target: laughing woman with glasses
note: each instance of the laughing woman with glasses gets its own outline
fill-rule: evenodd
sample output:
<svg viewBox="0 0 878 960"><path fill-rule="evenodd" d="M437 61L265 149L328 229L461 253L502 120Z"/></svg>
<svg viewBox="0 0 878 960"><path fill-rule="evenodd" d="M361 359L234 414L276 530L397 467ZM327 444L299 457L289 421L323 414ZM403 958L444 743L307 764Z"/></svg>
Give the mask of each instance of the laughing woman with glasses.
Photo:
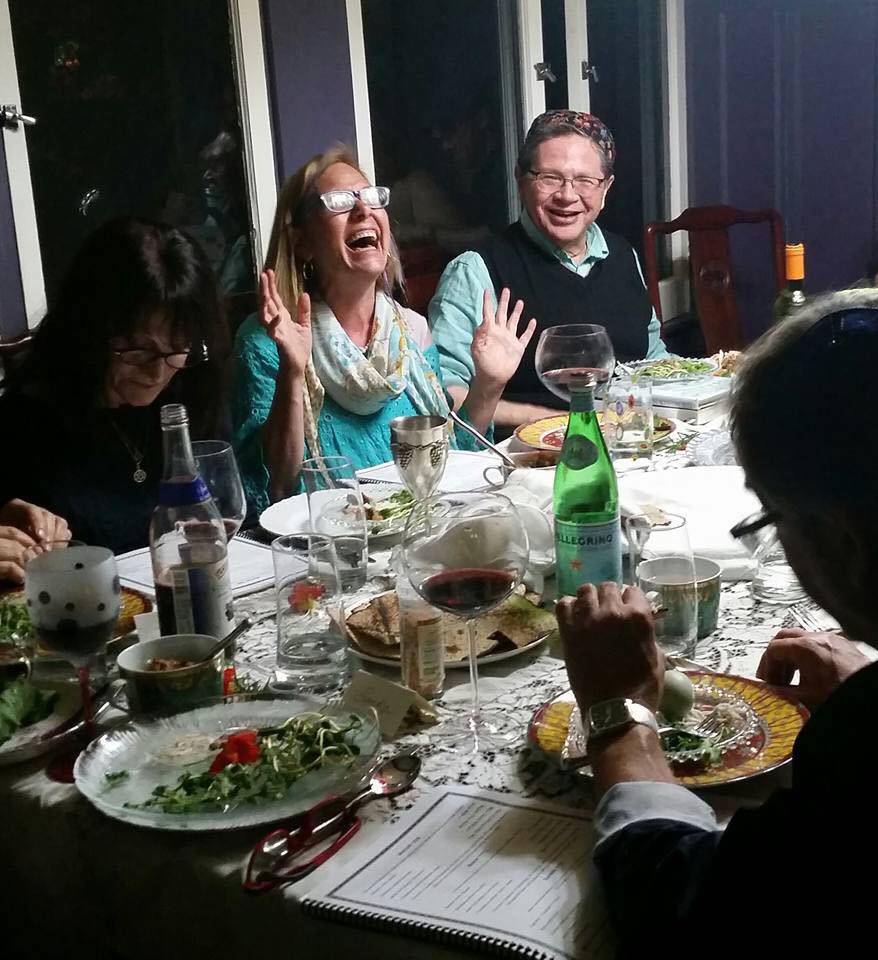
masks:
<svg viewBox="0 0 878 960"><path fill-rule="evenodd" d="M346 455L357 469L391 459L389 424L394 417L419 414L448 415L450 405L442 384L438 357L425 319L397 301L403 279L388 216L389 188L371 185L348 151L338 147L312 159L287 182L280 196L261 286L260 310L242 324L235 342L236 376L233 405L236 450L250 507L255 511L295 491L300 464L306 455ZM489 431L496 403L534 332L533 321L519 334L522 304L509 309L508 294L496 307L488 302L472 343L473 378L462 404L464 415L481 431ZM458 439L462 446L471 442L465 434Z"/></svg>
<svg viewBox="0 0 878 960"><path fill-rule="evenodd" d="M132 218L112 221L97 229L78 252L50 310L37 329L30 353L21 367L10 374L5 394L0 399L0 430L3 464L0 474L0 504L20 497L65 519L75 538L120 552L146 545L162 467L159 408L170 401L186 404L194 437L217 435L221 389L220 366L226 347L226 332L215 280L205 254L187 235L170 226Z"/></svg>

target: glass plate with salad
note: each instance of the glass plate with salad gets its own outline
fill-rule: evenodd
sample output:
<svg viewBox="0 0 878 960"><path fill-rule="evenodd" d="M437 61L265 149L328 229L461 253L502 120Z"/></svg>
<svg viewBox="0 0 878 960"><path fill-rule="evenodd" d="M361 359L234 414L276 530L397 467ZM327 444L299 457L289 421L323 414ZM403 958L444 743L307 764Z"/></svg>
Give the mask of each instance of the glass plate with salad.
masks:
<svg viewBox="0 0 878 960"><path fill-rule="evenodd" d="M221 704L154 721L135 721L110 731L91 743L77 761L74 772L76 785L95 807L112 818L147 827L178 831L221 830L250 827L289 817L306 810L330 794L342 794L354 788L371 765L381 740L375 713L327 709L320 713L296 713L289 700L273 700Z"/></svg>
<svg viewBox="0 0 878 960"><path fill-rule="evenodd" d="M661 359L636 361L626 365L634 375L651 376L654 382L677 382L701 379L707 377L713 376L718 366L716 361L712 358L695 358L670 357Z"/></svg>

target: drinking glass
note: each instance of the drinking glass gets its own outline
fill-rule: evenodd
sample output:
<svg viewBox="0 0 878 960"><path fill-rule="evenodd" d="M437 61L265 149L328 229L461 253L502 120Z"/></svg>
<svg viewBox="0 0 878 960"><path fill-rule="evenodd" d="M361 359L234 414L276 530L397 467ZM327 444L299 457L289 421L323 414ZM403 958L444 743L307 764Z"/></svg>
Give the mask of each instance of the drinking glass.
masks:
<svg viewBox="0 0 878 960"><path fill-rule="evenodd" d="M535 362L537 372L543 384L558 397L569 402L571 389L586 382L590 376L598 386L608 381L616 365L613 346L605 327L592 324L569 324L547 328L542 332L536 349Z"/></svg>
<svg viewBox="0 0 878 960"><path fill-rule="evenodd" d="M109 549L65 541L47 549L43 546L29 556L25 566L25 594L28 611L38 644L70 661L77 673L82 697L84 739L91 739L94 735L89 665L92 656L103 651L113 634L120 610L120 585L114 555ZM72 783L72 766L79 751L67 759L57 778Z"/></svg>
<svg viewBox="0 0 878 960"><path fill-rule="evenodd" d="M648 468L651 464L653 449L653 434L654 428L652 394L652 379L644 376L634 377L620 376L611 380L605 388L603 432L613 462L624 460L632 462L641 461L640 465Z"/></svg>
<svg viewBox="0 0 878 960"><path fill-rule="evenodd" d="M756 514L737 524L735 530L739 527L744 528L744 532L737 537L749 551L756 564L752 585L752 591L755 599L764 603L780 605L797 602L805 598L807 594L789 564L783 547L779 539L774 524L766 524L751 532L746 529L749 524L761 517L761 514Z"/></svg>
<svg viewBox="0 0 878 960"><path fill-rule="evenodd" d="M277 615L277 678L281 687L286 686L301 693L323 693L339 689L347 681L348 671L346 644L342 624L343 617L337 560L333 538L304 532L281 537L273 541L271 548L275 572Z"/></svg>
<svg viewBox="0 0 878 960"><path fill-rule="evenodd" d="M432 498L417 506L409 517L403 537L403 558L412 585L427 602L464 620L467 626L472 701L469 715L463 723L449 722L447 729L452 735L472 737L475 750L492 743L504 720L504 715L483 709L479 698L475 619L500 603L521 583L529 559L527 534L515 507L506 496L481 492Z"/></svg>
<svg viewBox="0 0 878 960"><path fill-rule="evenodd" d="M192 449L198 471L205 482L223 520L228 541L236 535L246 515L246 500L240 475L232 447L224 441L210 440L192 441Z"/></svg>
<svg viewBox="0 0 878 960"><path fill-rule="evenodd" d="M698 620L697 575L685 517L658 511L653 514L642 514L629 517L626 521L632 582L643 590L656 608L655 627L656 640L665 652L674 655L691 656L696 645Z"/></svg>
<svg viewBox="0 0 878 960"><path fill-rule="evenodd" d="M311 531L332 538L337 558L339 580L343 592L351 593L365 586L367 578L368 544L368 529L363 497L353 466L347 458L340 456L310 458L304 461L301 469L308 500Z"/></svg>

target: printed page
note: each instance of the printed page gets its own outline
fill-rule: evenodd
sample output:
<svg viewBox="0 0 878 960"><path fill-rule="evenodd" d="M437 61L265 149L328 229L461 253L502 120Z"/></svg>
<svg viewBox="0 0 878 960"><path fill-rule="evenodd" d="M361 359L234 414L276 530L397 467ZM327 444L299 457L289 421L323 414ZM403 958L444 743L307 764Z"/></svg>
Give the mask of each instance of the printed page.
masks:
<svg viewBox="0 0 878 960"><path fill-rule="evenodd" d="M240 597L268 587L274 583L273 561L270 547L235 537L229 544L230 573L233 596ZM154 583L149 548L144 548L118 556L116 560L120 578L123 585L154 595Z"/></svg>
<svg viewBox="0 0 878 960"><path fill-rule="evenodd" d="M492 793L452 788L427 797L395 829L395 838L366 853L343 881L336 880L304 901L325 905L464 931L476 938L494 939L528 947L556 958L611 958L614 946L608 919L598 898L591 866L592 831L590 819L581 812Z"/></svg>

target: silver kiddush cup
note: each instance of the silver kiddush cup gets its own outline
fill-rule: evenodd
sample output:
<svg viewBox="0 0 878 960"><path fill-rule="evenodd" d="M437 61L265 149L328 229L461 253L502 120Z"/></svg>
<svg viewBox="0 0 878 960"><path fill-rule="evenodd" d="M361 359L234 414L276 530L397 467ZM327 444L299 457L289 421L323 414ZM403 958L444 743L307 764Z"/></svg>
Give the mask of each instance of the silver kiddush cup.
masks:
<svg viewBox="0 0 878 960"><path fill-rule="evenodd" d="M443 475L448 454L449 442L446 418L437 415L400 417L393 419L389 425L393 458L402 482L416 499L425 499L434 493Z"/></svg>

